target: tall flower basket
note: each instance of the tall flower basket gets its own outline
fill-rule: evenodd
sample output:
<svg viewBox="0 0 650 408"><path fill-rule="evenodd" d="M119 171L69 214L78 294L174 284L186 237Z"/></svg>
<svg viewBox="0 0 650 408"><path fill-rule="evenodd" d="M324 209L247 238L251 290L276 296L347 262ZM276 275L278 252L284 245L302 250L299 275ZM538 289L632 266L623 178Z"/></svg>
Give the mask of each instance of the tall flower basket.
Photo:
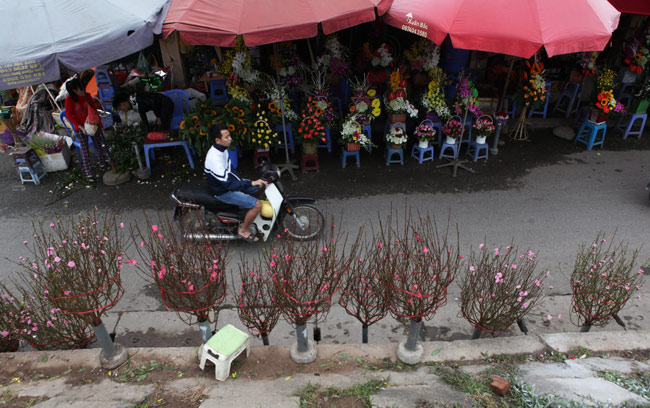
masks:
<svg viewBox="0 0 650 408"><path fill-rule="evenodd" d="M421 122L415 130L414 135L418 141L418 146L421 148L426 148L429 146L429 142L434 142L436 139L436 131L433 126L433 121L429 119L426 119Z"/></svg>
<svg viewBox="0 0 650 408"><path fill-rule="evenodd" d="M444 124L442 128L442 132L445 137L445 141L444 143L453 145L457 143L457 140L462 138L462 136L464 129L460 115L454 115Z"/></svg>
<svg viewBox="0 0 650 408"><path fill-rule="evenodd" d="M488 137L493 135L496 129L494 122L491 116L487 115L481 115L476 121L473 126L476 132L476 144L485 144Z"/></svg>
<svg viewBox="0 0 650 408"><path fill-rule="evenodd" d="M362 126L359 122L352 120L345 120L341 133L341 140L344 146L347 151L359 151L361 147L369 149L372 144L370 140L363 132Z"/></svg>

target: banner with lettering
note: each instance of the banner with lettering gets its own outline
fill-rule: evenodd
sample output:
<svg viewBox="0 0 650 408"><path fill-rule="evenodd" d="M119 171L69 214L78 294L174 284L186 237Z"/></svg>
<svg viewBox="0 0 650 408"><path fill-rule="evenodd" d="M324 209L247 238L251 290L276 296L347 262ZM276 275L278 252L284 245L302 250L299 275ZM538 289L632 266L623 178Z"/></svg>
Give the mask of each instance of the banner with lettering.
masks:
<svg viewBox="0 0 650 408"><path fill-rule="evenodd" d="M60 71L56 55L50 55L40 59L32 59L18 62L8 63L0 66L0 90L12 89L54 81L60 79Z"/></svg>

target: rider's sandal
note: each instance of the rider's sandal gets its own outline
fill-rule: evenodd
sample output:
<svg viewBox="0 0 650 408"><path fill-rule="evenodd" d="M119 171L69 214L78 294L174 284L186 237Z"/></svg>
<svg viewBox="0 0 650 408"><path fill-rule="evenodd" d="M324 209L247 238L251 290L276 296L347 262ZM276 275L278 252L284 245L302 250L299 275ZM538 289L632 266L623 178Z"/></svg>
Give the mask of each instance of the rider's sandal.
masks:
<svg viewBox="0 0 650 408"><path fill-rule="evenodd" d="M249 243L254 243L259 241L260 240L251 233L248 237L244 237L243 235L239 234L238 235L241 239Z"/></svg>

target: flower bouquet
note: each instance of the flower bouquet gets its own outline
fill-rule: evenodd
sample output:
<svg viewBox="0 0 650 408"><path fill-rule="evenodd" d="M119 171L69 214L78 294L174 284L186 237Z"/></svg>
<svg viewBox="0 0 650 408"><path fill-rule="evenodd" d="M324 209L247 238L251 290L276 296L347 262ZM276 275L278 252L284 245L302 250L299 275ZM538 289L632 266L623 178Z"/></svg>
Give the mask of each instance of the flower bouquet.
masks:
<svg viewBox="0 0 650 408"><path fill-rule="evenodd" d="M478 91L474 86L468 75L463 72L462 71L458 78L457 89L457 100L454 104L454 110L456 115L464 115L466 110L478 117L482 115L482 112L479 107L478 96Z"/></svg>
<svg viewBox="0 0 650 408"><path fill-rule="evenodd" d="M416 72L414 79L414 85L419 88L426 86L428 80L427 76L433 68L437 68L440 57L440 47L431 41L422 38L415 42L414 42L408 50L404 52L404 54L409 62L412 70Z"/></svg>
<svg viewBox="0 0 650 408"><path fill-rule="evenodd" d="M544 105L547 91L546 82L544 76L545 72L543 63L539 62L530 63L530 61L525 61L528 71L523 73L523 80L516 94L517 99L523 107L522 111L515 127L512 132L512 138L515 140L528 140L527 131L527 124L526 120L528 112L528 108L532 106L533 109L537 109Z"/></svg>
<svg viewBox="0 0 650 408"><path fill-rule="evenodd" d="M596 97L595 110L593 110L589 120L599 123L606 121L608 115L611 111L620 112L624 107L622 104L616 101L613 95L613 91L616 75L613 70L607 68L598 71L596 83Z"/></svg>
<svg viewBox="0 0 650 408"><path fill-rule="evenodd" d="M370 62L372 67L376 67L387 68L393 65L393 57L390 46L386 43L382 43L378 49L373 53L373 56Z"/></svg>
<svg viewBox="0 0 650 408"><path fill-rule="evenodd" d="M450 144L452 145L457 143L457 139L461 138L463 131L463 125L461 122L460 117L456 116L450 119L443 125L442 130L442 134L446 137L445 144Z"/></svg>
<svg viewBox="0 0 650 408"><path fill-rule="evenodd" d="M505 112L501 111L497 111L494 115L494 118L498 126L499 125L504 125L509 119L509 115Z"/></svg>
<svg viewBox="0 0 650 408"><path fill-rule="evenodd" d="M476 144L485 144L487 137L493 135L496 129L493 121L491 117L485 115L478 118L473 125L474 130L475 128Z"/></svg>
<svg viewBox="0 0 650 408"><path fill-rule="evenodd" d="M393 126L386 135L386 141L391 144L393 149L401 149L402 144L406 143L408 138L406 132L402 126Z"/></svg>
<svg viewBox="0 0 650 408"><path fill-rule="evenodd" d="M635 97L632 105L629 110L630 112L635 113L645 113L649 105L650 97L650 79L646 77L645 81L639 86L638 91L634 95Z"/></svg>
<svg viewBox="0 0 650 408"><path fill-rule="evenodd" d="M452 115L447 105L444 94L444 87L447 82L445 73L440 67L435 67L430 70L432 80L428 83L427 92L424 92L420 101L423 107L429 115L433 116L433 113L440 119L447 119ZM427 118L434 120L432 116Z"/></svg>
<svg viewBox="0 0 650 408"><path fill-rule="evenodd" d="M238 84L242 81L249 86L254 86L259 84L262 80L261 73L257 70L253 68L250 52L244 41L243 36L237 36L234 48L229 50L225 53L224 60L219 69L220 74L227 78L228 85L234 84Z"/></svg>
<svg viewBox="0 0 650 408"><path fill-rule="evenodd" d="M266 110L262 110L262 105L258 104L255 116L256 120L252 128L249 146L254 149L259 150L267 150L274 144L279 144L278 133L272 130L269 124Z"/></svg>
<svg viewBox="0 0 650 408"><path fill-rule="evenodd" d="M427 119L420 123L414 132L414 136L418 139L420 147L424 148L428 147L429 142L432 142L436 140L436 131L432 124L434 123Z"/></svg>
<svg viewBox="0 0 650 408"><path fill-rule="evenodd" d="M326 72L329 86L335 86L340 78L348 73L350 65L349 60L349 50L341 44L336 34L327 35L327 39L325 45L325 53L317 58L316 62L318 67Z"/></svg>
<svg viewBox="0 0 650 408"><path fill-rule="evenodd" d="M265 97L264 102L268 107L270 114L270 124L273 126L282 125L282 116L284 113L285 123L296 122L298 121L298 114L292 109L290 100L284 87L273 80L271 80L268 87L265 91Z"/></svg>
<svg viewBox="0 0 650 408"><path fill-rule="evenodd" d="M306 108L302 110L301 119L298 129L298 135L302 142L303 154L316 154L317 145L321 142L327 142L326 135L323 124L316 114L316 109L314 104L309 103Z"/></svg>
<svg viewBox="0 0 650 408"><path fill-rule="evenodd" d="M322 121L325 126L332 127L336 121L336 116L329 97L330 95L325 79L325 68L320 68L312 73L313 90L312 92L313 96L308 97L308 104L314 105L314 110L317 117Z"/></svg>
<svg viewBox="0 0 650 408"><path fill-rule="evenodd" d="M640 75L647 65L650 55L650 51L648 48L648 38L645 36L637 33L627 40L623 51L624 63L628 65L631 75L625 75L622 82L627 83L633 82L636 78L636 74Z"/></svg>
<svg viewBox="0 0 650 408"><path fill-rule="evenodd" d="M341 137L340 141L344 144L347 151L358 151L362 147L367 150L372 146L370 139L363 133L361 125L358 122L351 120L345 122L341 131Z"/></svg>
<svg viewBox="0 0 650 408"><path fill-rule="evenodd" d="M405 123L407 112L410 117L417 117L418 111L407 99L406 89L407 85L405 80L401 79L399 71L398 69L390 74L388 91L384 98L386 109L389 114L389 119L390 123Z"/></svg>
<svg viewBox="0 0 650 408"><path fill-rule="evenodd" d="M376 96L376 91L370 88L367 75L363 75L358 81L351 80L352 94L348 117L350 116L354 116L353 120L359 122L362 126L370 123L370 122L381 114L381 102Z"/></svg>
<svg viewBox="0 0 650 408"><path fill-rule="evenodd" d="M276 61L275 55L270 57L271 67L278 72L282 84L287 87L294 89L300 87L303 83L303 78L302 74L304 67L296 50L295 44L291 41L280 43L279 50L279 57Z"/></svg>
<svg viewBox="0 0 650 408"><path fill-rule="evenodd" d="M251 125L250 121L252 117L252 113L250 103L240 99L231 98L227 105L220 107L211 101L207 101L196 105L194 109L184 115L180 125L179 135L180 139L188 142L196 151L198 155L202 156L206 154L213 142L209 136L209 130L214 124L219 123L224 124L231 133L233 140L232 147L244 144L248 136Z"/></svg>
<svg viewBox="0 0 650 408"><path fill-rule="evenodd" d="M584 52L579 54L578 66L581 70L583 76L593 76L596 71L596 62L599 52L596 51L592 52Z"/></svg>

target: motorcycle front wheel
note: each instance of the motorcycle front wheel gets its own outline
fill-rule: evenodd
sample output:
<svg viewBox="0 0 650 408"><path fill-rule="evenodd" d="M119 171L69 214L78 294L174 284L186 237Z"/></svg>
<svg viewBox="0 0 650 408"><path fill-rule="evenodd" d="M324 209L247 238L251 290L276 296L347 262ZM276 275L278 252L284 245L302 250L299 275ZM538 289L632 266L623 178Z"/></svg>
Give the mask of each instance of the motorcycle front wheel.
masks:
<svg viewBox="0 0 650 408"><path fill-rule="evenodd" d="M299 204L294 207L294 213L285 215L282 220L282 226L284 231L294 240L308 240L315 239L323 230L325 221L323 215L319 209L311 205L303 204Z"/></svg>

